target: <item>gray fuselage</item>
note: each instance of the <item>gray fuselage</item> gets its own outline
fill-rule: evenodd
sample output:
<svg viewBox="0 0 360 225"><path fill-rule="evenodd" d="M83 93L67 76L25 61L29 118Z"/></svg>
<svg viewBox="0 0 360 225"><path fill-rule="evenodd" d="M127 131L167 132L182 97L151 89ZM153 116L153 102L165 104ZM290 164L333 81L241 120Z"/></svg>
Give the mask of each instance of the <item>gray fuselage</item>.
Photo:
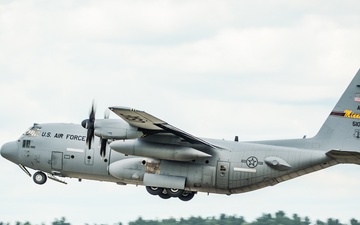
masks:
<svg viewBox="0 0 360 225"><path fill-rule="evenodd" d="M12 154L11 161L24 166L58 176L114 182L121 184L132 184L143 185L144 175L149 174L162 175L168 177L180 177L185 178L185 190L213 193L229 194L246 192L271 185L336 164L332 159L327 156L323 150L305 149L255 143L247 143L209 139L204 140L223 148L217 149L206 149L211 157L188 161L176 161L137 156L129 156L112 150L107 146L107 155L103 158L97 154L99 146L99 138L96 138L93 147L89 150L85 144L86 130L78 124L40 124L38 129L28 131L18 139L16 143L17 147ZM311 139L298 140L301 145L308 146ZM141 142L145 149L147 147L140 139L123 141ZM3 155L9 154L2 151Z"/></svg>

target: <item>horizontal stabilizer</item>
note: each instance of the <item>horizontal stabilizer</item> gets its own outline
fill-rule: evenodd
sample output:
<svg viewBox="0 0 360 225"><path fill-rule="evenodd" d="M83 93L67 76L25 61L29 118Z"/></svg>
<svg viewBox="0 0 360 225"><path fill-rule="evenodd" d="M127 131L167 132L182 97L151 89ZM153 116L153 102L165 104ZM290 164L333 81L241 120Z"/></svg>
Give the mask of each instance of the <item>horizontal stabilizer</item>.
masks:
<svg viewBox="0 0 360 225"><path fill-rule="evenodd" d="M328 152L327 151L326 155L336 160L337 162L342 163L349 163L360 164L360 153L355 151L346 151L336 150L332 150Z"/></svg>

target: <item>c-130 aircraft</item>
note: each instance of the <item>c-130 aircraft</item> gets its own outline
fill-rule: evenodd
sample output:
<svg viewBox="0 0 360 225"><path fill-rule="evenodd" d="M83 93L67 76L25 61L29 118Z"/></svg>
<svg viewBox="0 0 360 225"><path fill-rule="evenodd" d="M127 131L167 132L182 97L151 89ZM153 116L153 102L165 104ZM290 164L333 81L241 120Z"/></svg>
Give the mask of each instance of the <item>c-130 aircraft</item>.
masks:
<svg viewBox="0 0 360 225"><path fill-rule="evenodd" d="M144 185L149 193L167 199L172 197L187 201L191 200L197 192L215 193L228 195L256 190L342 163L360 164L360 69L314 138L247 142L231 141L208 139L196 137L169 124L164 121L145 112L125 107L110 107L108 108L122 119L95 119L95 110L93 105L89 117L80 124L55 123L35 124L22 135L18 140L4 144L1 149L1 155L18 166L31 177L28 167L36 171L33 176L34 183L43 184L49 179L65 183L60 177L65 177L114 182L118 184Z"/></svg>

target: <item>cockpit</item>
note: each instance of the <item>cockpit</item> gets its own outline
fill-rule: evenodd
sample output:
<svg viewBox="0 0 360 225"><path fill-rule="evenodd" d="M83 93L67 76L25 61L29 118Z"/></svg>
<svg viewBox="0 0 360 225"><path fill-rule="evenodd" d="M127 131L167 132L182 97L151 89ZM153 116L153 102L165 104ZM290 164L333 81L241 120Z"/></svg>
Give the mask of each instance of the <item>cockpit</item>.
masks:
<svg viewBox="0 0 360 225"><path fill-rule="evenodd" d="M35 146L33 146L32 142L30 137L36 137L40 136L41 132L41 126L35 123L34 124L34 125L27 130L23 135L22 142L22 148L35 148Z"/></svg>
<svg viewBox="0 0 360 225"><path fill-rule="evenodd" d="M40 136L41 130L41 126L37 125L39 124L33 123L35 124L24 133L25 136L36 137Z"/></svg>

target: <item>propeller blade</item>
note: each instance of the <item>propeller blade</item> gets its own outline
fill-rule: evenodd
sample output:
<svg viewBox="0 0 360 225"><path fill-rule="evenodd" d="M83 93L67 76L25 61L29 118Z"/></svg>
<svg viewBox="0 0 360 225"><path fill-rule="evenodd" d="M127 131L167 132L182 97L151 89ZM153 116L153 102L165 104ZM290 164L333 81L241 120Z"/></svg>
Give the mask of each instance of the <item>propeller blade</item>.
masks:
<svg viewBox="0 0 360 225"><path fill-rule="evenodd" d="M87 144L89 149L91 149L91 144L93 141L95 136L94 131L95 133L95 119L96 109L94 101L93 102L91 108L90 114L89 115L89 119L82 121L82 126L87 129L86 144Z"/></svg>
<svg viewBox="0 0 360 225"><path fill-rule="evenodd" d="M91 144L94 138L94 130L88 129L87 131L86 144L87 144L89 149L91 149Z"/></svg>
<svg viewBox="0 0 360 225"><path fill-rule="evenodd" d="M101 142L100 149L100 154L101 158L104 158L106 155L106 151L107 139L103 139L101 138L100 144Z"/></svg>
<svg viewBox="0 0 360 225"><path fill-rule="evenodd" d="M81 125L86 129L87 129L86 143L90 151L93 140L94 142L95 136L95 121L96 107L94 101L92 103L91 109L89 114L89 118L82 121ZM100 139L100 154L101 158L104 158L106 154L107 141L109 140L101 138ZM104 118L107 119L109 118L109 110L106 110L104 114Z"/></svg>
<svg viewBox="0 0 360 225"><path fill-rule="evenodd" d="M89 121L90 119L93 123L95 120L95 114L96 112L95 105L94 101L93 101L90 114L89 117Z"/></svg>

